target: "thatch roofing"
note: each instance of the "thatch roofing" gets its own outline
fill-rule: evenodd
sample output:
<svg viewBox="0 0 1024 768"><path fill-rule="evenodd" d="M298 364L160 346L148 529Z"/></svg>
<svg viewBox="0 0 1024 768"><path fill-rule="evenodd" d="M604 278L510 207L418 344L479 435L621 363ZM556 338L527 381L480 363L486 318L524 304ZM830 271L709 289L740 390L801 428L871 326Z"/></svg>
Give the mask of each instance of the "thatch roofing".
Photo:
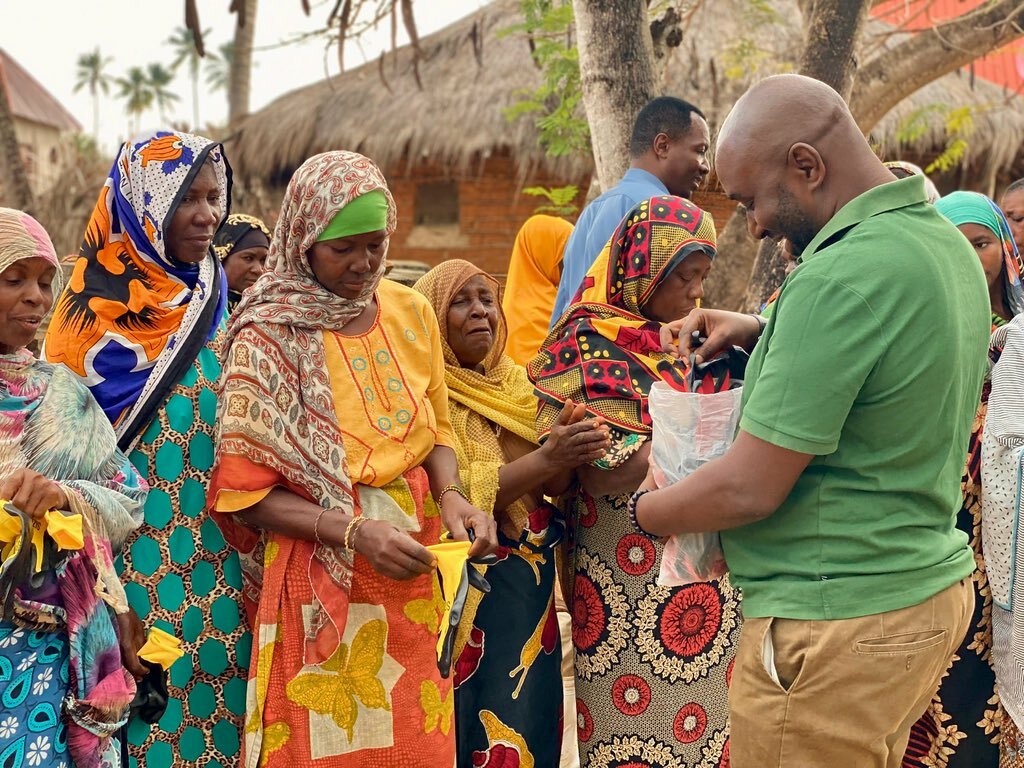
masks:
<svg viewBox="0 0 1024 768"><path fill-rule="evenodd" d="M496 0L477 12L421 40L420 90L412 73L412 49L407 46L388 54L383 65L378 61L292 91L244 120L228 145L233 164L243 177L282 181L308 156L328 149L345 148L360 151L394 173L422 160L457 170L469 169L476 160L500 151L510 152L524 173L537 166L564 177L580 177L592 171L592 158L586 155L557 159L546 158L530 116L509 122L504 111L516 101L517 90L535 88L541 78L523 34L498 34L522 21L518 0ZM663 72L662 91L698 103L707 114L714 130L750 81L776 72L791 71L802 45L801 15L796 0L771 0L772 12L745 0L719 0L701 5L685 30L683 44L671 52ZM1012 162L1024 138L1024 105L1019 97L1006 95L995 86L957 72L930 83L891 111L871 134L886 155L933 153L947 143L946 122L949 105L972 106L974 122L966 159L983 158L988 174ZM920 129L908 138L906 128L911 117Z"/></svg>

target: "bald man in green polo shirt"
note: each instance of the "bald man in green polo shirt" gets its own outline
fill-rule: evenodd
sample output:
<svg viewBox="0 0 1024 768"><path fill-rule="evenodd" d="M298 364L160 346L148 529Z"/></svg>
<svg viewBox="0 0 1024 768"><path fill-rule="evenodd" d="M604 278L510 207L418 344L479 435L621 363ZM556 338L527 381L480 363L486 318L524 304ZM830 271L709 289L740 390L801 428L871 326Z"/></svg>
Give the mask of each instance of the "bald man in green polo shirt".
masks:
<svg viewBox="0 0 1024 768"><path fill-rule="evenodd" d="M739 100L720 130L716 165L723 188L744 207L752 237L785 237L801 262L784 283L769 321L703 308L662 330L664 342L678 344L679 353L710 357L728 343L751 348L739 434L727 454L665 490L640 492L630 501L638 527L653 535L719 529L732 578L743 590L743 627L730 689L731 756L733 768L897 768L901 763L912 723L923 713L968 625L974 602L969 580L975 564L966 536L954 527L961 501L960 478L984 372L990 319L986 283L978 260L966 239L927 203L921 176L897 181L875 156L838 93L817 80L785 74L758 82ZM695 329L709 340L691 351Z"/></svg>

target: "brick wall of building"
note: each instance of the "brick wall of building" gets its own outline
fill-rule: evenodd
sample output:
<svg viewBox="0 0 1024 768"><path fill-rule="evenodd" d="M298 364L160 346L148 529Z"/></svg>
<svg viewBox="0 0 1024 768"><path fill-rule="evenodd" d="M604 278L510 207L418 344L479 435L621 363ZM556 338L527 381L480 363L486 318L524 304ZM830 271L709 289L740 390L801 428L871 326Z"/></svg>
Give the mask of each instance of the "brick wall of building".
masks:
<svg viewBox="0 0 1024 768"><path fill-rule="evenodd" d="M590 178L569 180L539 173L522 182L517 178L513 160L506 156L495 156L473 166L472 172L455 178L439 166L418 165L408 173L389 173L388 181L399 210L399 225L390 247L389 255L394 259L420 261L433 265L452 258L466 259L498 277L504 276L515 237L523 222L544 203L544 199L524 194L523 188L533 186L559 187L574 182L580 189L576 204L582 208ZM458 227L419 227L415 226L417 186L455 180L458 187ZM695 196L695 202L711 212L720 232L736 204L717 191L702 191Z"/></svg>

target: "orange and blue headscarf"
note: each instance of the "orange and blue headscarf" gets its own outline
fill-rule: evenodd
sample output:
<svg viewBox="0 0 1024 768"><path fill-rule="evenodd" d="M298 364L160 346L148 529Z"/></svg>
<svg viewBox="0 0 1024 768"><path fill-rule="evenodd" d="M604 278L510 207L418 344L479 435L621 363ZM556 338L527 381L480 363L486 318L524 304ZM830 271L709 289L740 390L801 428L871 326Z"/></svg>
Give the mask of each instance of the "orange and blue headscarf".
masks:
<svg viewBox="0 0 1024 768"><path fill-rule="evenodd" d="M231 173L221 145L206 138L179 132L158 131L124 143L98 198L67 287L58 301L44 346L47 360L65 365L84 380L120 436L139 427L131 422L144 414L147 404L160 397L169 377L182 375L181 364L190 352L193 362L200 346L212 338L225 314L227 294L223 271L212 249L199 265L176 261L166 250L165 233L181 200L206 162L213 167L219 182L222 217L228 216Z"/></svg>
<svg viewBox="0 0 1024 768"><path fill-rule="evenodd" d="M1003 273L1006 301L1011 314L1015 316L1024 312L1024 288L1021 277L1024 265L1004 215L996 203L984 195L975 192L957 191L943 197L935 203L936 209L956 226L967 223L977 224L988 228L1000 240L1003 256Z"/></svg>

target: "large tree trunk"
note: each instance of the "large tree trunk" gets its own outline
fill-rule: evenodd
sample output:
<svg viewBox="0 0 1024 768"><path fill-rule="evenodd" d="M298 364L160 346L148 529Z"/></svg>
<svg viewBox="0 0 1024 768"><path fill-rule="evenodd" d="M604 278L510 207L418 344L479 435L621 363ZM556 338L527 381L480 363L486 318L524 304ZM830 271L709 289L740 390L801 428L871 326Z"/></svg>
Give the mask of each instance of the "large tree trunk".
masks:
<svg viewBox="0 0 1024 768"><path fill-rule="evenodd" d="M229 112L228 116L229 126L234 125L238 119L249 113L250 102L252 60L257 8L257 0L238 0L245 3L245 8L238 13L232 50L232 59L230 63L229 90Z"/></svg>
<svg viewBox="0 0 1024 768"><path fill-rule="evenodd" d="M871 0L809 0L801 5L804 11L805 43L799 66L799 72L827 83L848 100L857 74L855 51L870 9ZM733 256L739 263L736 268L740 269L743 257L754 257L746 292L740 305L744 311L757 311L779 286L784 278L785 261L781 256L781 249L776 242L766 240L754 247L738 250Z"/></svg>
<svg viewBox="0 0 1024 768"><path fill-rule="evenodd" d="M630 164L628 146L633 123L638 112L654 94L653 46L648 25L647 6L643 0L573 0L579 51L582 95L590 130L597 177L602 189L606 190L618 182Z"/></svg>
<svg viewBox="0 0 1024 768"><path fill-rule="evenodd" d="M0 181L11 207L32 213L34 208L34 197L21 154L7 92L6 78L0 69L0 174Z"/></svg>

